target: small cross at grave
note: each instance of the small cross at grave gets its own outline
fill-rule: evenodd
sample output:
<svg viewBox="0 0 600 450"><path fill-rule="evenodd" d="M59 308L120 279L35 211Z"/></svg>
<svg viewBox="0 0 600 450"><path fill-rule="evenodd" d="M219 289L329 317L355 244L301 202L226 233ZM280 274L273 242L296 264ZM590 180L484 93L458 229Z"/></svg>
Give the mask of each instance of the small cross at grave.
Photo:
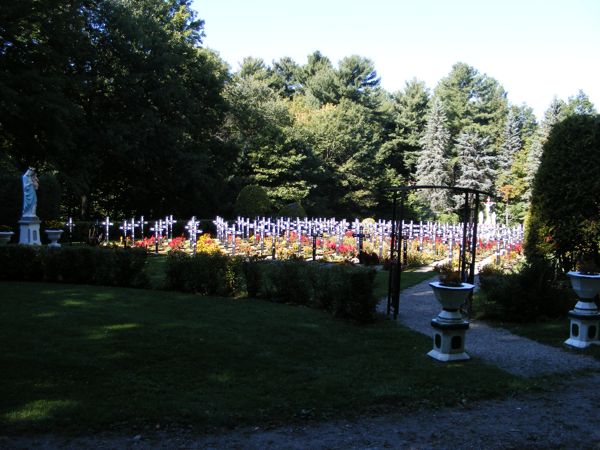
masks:
<svg viewBox="0 0 600 450"><path fill-rule="evenodd" d="M75 226L76 226L71 217L69 217L68 222L67 220L66 225L69 231L69 244L72 245L72 231Z"/></svg>
<svg viewBox="0 0 600 450"><path fill-rule="evenodd" d="M190 247L194 256L196 253L196 249L197 235L203 231L198 228L200 223L194 215L187 224L186 228L189 234Z"/></svg>
<svg viewBox="0 0 600 450"><path fill-rule="evenodd" d="M323 236L323 233L318 226L319 225L315 225L312 229L311 234L310 234L312 238L312 260L316 262L317 242L317 238Z"/></svg>
<svg viewBox="0 0 600 450"><path fill-rule="evenodd" d="M105 229L105 235L104 240L107 245L109 242L109 235L110 227L114 225L112 222L111 223L108 215L105 219L106 220L100 224L103 225Z"/></svg>
<svg viewBox="0 0 600 450"><path fill-rule="evenodd" d="M173 215L170 215L165 217L165 219L164 223L166 228L168 238L170 241L173 237L173 224L178 223L176 222L178 221L173 219Z"/></svg>
<svg viewBox="0 0 600 450"><path fill-rule="evenodd" d="M139 228L140 229L141 239L144 239L144 225L148 224L148 222L144 220L144 216L141 216L139 221L135 223L135 226Z"/></svg>

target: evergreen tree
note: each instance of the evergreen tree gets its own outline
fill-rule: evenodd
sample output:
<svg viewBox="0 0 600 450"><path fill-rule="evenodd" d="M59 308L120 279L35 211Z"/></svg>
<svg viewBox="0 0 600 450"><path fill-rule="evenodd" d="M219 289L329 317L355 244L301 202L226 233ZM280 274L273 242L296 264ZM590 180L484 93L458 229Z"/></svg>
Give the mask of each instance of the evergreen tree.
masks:
<svg viewBox="0 0 600 450"><path fill-rule="evenodd" d="M393 96L393 101L395 112L395 129L392 135L396 142L396 152L402 156L404 168L402 167L404 173L411 179L416 179L416 174L417 164L421 148L420 142L424 134L427 123L427 111L429 103L429 92L424 83L413 78L413 80L406 82L404 90L397 93Z"/></svg>
<svg viewBox="0 0 600 450"><path fill-rule="evenodd" d="M422 148L417 165L416 179L418 185L430 185L449 186L450 180L448 161L448 156L450 141L450 134L447 128L447 122L443 102L437 97L433 103L427 123L425 133L421 141ZM431 210L437 214L447 211L449 206L448 190L419 190L419 195L423 201L429 202Z"/></svg>
<svg viewBox="0 0 600 450"><path fill-rule="evenodd" d="M516 154L522 149L521 132L521 125L518 115L517 117L511 109L508 115L504 133L504 141L500 149L497 160L497 168L499 176L497 185L499 186L503 184L507 179Z"/></svg>
<svg viewBox="0 0 600 450"><path fill-rule="evenodd" d="M277 90L284 98L291 98L301 87L299 78L300 66L291 58L285 57L273 63L273 88Z"/></svg>
<svg viewBox="0 0 600 450"><path fill-rule="evenodd" d="M380 90L380 79L371 60L355 55L345 58L340 61L337 72L340 96L361 104L370 108L377 108L379 101L378 94Z"/></svg>
<svg viewBox="0 0 600 450"><path fill-rule="evenodd" d="M270 76L270 70L266 65L263 59L259 58L249 57L245 57L242 62L240 69L238 72L239 77L244 78L252 77L256 79L264 80L268 80Z"/></svg>
<svg viewBox="0 0 600 450"><path fill-rule="evenodd" d="M449 75L441 80L435 90L434 95L442 100L446 109L448 120L448 127L453 140L464 131L473 131L482 136L490 136L490 142L495 145L500 143L508 106L506 98L506 93L500 84L494 79L484 74L480 74L476 69L464 63L458 63L453 66Z"/></svg>
<svg viewBox="0 0 600 450"><path fill-rule="evenodd" d="M493 168L493 162L494 158L489 145L489 137L486 136L482 137L475 133L466 131L460 134L456 142L456 146L458 151L458 157L457 166L459 174L457 179L456 186L480 190L488 192L492 190L493 182L496 172Z"/></svg>
<svg viewBox="0 0 600 450"><path fill-rule="evenodd" d="M505 141L502 147L505 151L509 148L518 148L517 152L507 151L513 154L508 170L500 171L497 178L496 186L506 205L506 217L512 221L522 223L528 208L528 202L523 198L527 188L527 156L537 129L537 124L531 108L525 105L511 108L512 118L508 117L505 132ZM514 131L514 126L509 125L514 121L519 130L518 136ZM520 144L520 149L516 144L517 140ZM512 141L513 145L506 145Z"/></svg>
<svg viewBox="0 0 600 450"><path fill-rule="evenodd" d="M578 93L575 97L569 97L565 110L565 116L578 115L591 115L596 114L596 110L594 104L590 100L588 96L580 89Z"/></svg>

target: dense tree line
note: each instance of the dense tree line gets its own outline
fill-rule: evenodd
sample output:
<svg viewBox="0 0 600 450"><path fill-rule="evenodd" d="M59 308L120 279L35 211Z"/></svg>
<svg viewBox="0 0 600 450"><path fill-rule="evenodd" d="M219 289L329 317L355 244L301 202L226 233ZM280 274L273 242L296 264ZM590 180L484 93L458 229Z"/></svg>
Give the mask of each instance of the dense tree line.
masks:
<svg viewBox="0 0 600 450"><path fill-rule="evenodd" d="M5 178L16 176L32 164L42 173L55 176L62 188L62 214L75 216L120 215L235 215L237 196L245 186L260 186L266 190L273 213L298 201L309 215L383 215L389 211L389 196L384 189L394 184L419 183L468 186L496 193L507 201L511 220L523 220L544 144L555 124L570 116L594 113L594 107L583 92L565 101L555 99L539 125L530 107L511 105L501 83L464 63L457 63L432 91L418 80L410 80L400 92L385 92L372 60L352 54L335 65L317 50L302 64L284 56L270 65L259 59L247 57L234 73L216 54L202 46L204 24L190 7L190 0L59 0L52 2L22 0L0 5L0 164ZM455 213L457 206L452 196L433 192L411 199L411 207L423 216Z"/></svg>

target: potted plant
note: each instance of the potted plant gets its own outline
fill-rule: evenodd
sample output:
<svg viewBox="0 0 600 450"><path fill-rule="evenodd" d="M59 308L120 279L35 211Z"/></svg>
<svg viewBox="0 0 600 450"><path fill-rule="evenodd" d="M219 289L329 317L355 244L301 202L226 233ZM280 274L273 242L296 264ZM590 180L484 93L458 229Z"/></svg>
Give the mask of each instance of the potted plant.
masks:
<svg viewBox="0 0 600 450"><path fill-rule="evenodd" d="M0 245L3 245L7 243L11 240L13 234L14 234L9 226L5 225L0 225Z"/></svg>
<svg viewBox="0 0 600 450"><path fill-rule="evenodd" d="M438 316L438 320L453 322L459 322L463 320L459 310L462 305L467 301L469 295L472 291L475 285L468 283L462 282L460 271L453 270L452 263L447 263L436 268L439 273L439 281L429 283L437 300L442 306L443 310Z"/></svg>
<svg viewBox="0 0 600 450"><path fill-rule="evenodd" d="M598 309L595 303L595 299L600 292L600 269L592 256L586 255L576 263L576 271L571 271L567 273L570 279L572 287L576 294L579 300L574 309L583 314L587 313L593 315L598 313Z"/></svg>
<svg viewBox="0 0 600 450"><path fill-rule="evenodd" d="M61 246L58 242L64 230L62 229L63 223L59 221L53 220L45 221L45 227L46 227L45 231L49 241L49 247L59 247Z"/></svg>

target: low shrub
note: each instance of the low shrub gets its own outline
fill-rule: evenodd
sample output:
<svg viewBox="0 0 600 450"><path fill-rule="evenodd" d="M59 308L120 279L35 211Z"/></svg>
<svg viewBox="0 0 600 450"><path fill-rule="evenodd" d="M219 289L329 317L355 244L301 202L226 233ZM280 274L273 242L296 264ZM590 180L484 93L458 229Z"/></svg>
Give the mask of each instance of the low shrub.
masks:
<svg viewBox="0 0 600 450"><path fill-rule="evenodd" d="M360 323L366 323L374 321L377 301L373 294L375 275L375 270L347 265L331 265L293 260L279 261L262 261L255 260L245 262L245 274L251 274L251 279L245 278L249 296L256 297L268 300L308 306L327 311L338 317L351 320Z"/></svg>
<svg viewBox="0 0 600 450"><path fill-rule="evenodd" d="M142 287L147 286L148 282L144 272L146 257L146 251L138 249L106 249L87 247L65 247L57 248L11 245L0 247L0 279L20 281L47 281L132 287Z"/></svg>
<svg viewBox="0 0 600 450"><path fill-rule="evenodd" d="M38 248L30 246L11 245L0 246L0 279L4 280L19 281L38 281L43 279L44 270L44 266L38 256Z"/></svg>
<svg viewBox="0 0 600 450"><path fill-rule="evenodd" d="M482 293L474 304L476 315L481 318L513 322L530 322L553 318L564 317L574 304L574 296L567 282L554 279L554 268L542 259L524 264L513 272L509 272L489 266L484 267L479 275L480 285Z"/></svg>
<svg viewBox="0 0 600 450"><path fill-rule="evenodd" d="M348 319L361 323L367 323L373 321L375 317L376 307L378 301L373 294L373 290L376 272L373 270L368 270L347 266L338 266L333 268L329 281L329 287L324 295L328 295L331 299L329 310L337 317Z"/></svg>
<svg viewBox="0 0 600 450"><path fill-rule="evenodd" d="M230 296L241 294L244 287L244 265L242 258L231 258L223 254L215 253L198 253L194 255L189 255L182 252L175 251L168 254L166 269L166 289L170 289L207 295Z"/></svg>
<svg viewBox="0 0 600 450"><path fill-rule="evenodd" d="M376 265L380 264L380 259L377 253L373 252L370 252L364 251L360 253L359 254L359 263L368 266Z"/></svg>

